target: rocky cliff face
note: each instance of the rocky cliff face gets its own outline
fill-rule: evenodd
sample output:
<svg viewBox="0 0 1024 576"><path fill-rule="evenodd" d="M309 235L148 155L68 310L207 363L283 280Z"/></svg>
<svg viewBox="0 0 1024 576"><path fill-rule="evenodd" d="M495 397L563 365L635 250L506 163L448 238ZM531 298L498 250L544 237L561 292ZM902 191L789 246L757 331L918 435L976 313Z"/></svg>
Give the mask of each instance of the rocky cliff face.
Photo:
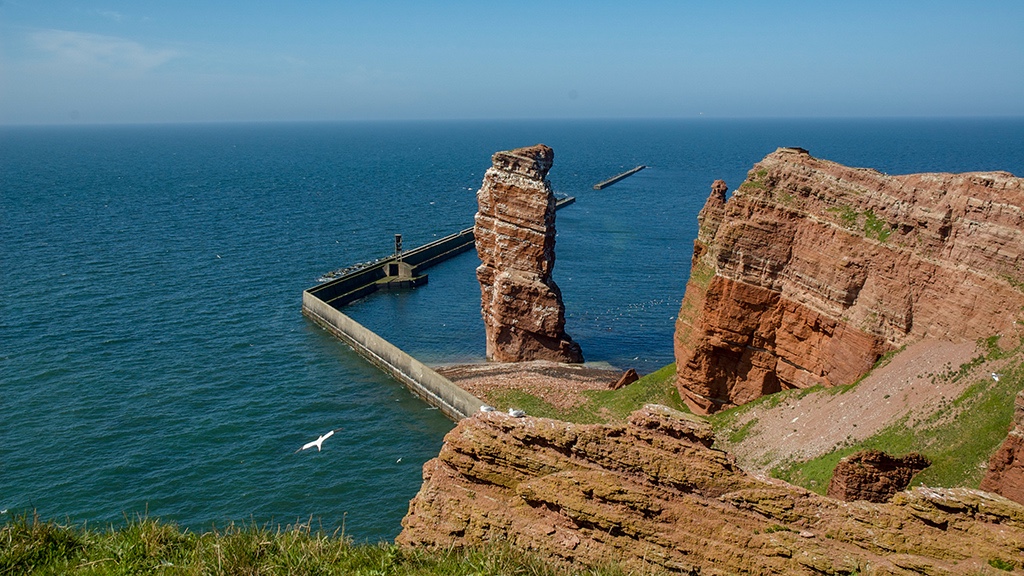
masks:
<svg viewBox="0 0 1024 576"><path fill-rule="evenodd" d="M1024 390L1016 396L1015 404L1014 425L1003 444L990 459L988 471L981 484L981 488L1000 494L1019 503L1024 504Z"/></svg>
<svg viewBox="0 0 1024 576"><path fill-rule="evenodd" d="M1004 172L891 176L868 169L851 168L815 158L800 148L782 148L757 163L727 202L725 182L717 181L700 215L691 274L676 326L675 351L680 392L691 408L704 414L784 389L850 383L867 371L882 353L921 338L970 340L1010 331L1024 304L1024 186L1021 179Z"/></svg>
<svg viewBox="0 0 1024 576"><path fill-rule="evenodd" d="M474 231L477 251L482 263L477 270L482 296L482 313L486 331L486 354L488 359L501 362L536 360L576 363L584 361L580 347L564 332L565 318L561 294L551 275L555 260L555 199L546 175L553 163L553 149L539 143L534 146L495 153L477 195L478 205Z"/></svg>
<svg viewBox="0 0 1024 576"><path fill-rule="evenodd" d="M627 425L579 425L538 418L515 418L495 412L464 419L447 437L439 456L424 466L424 485L410 505L398 542L405 546L449 547L504 542L551 559L555 563L598 566L614 560L630 571L694 574L980 574L992 559L1019 563L1024 554L1024 507L1001 497L971 490L919 488L899 494L890 503L840 502L779 482L752 477L736 467L728 454L711 448L711 427L661 406L648 406L632 415Z"/></svg>
<svg viewBox="0 0 1024 576"><path fill-rule="evenodd" d="M829 497L845 501L863 500L876 503L887 502L896 494L906 489L914 475L923 470L929 465L929 461L921 455L914 453L898 458L877 450L865 450L842 459L835 467L827 491Z"/></svg>

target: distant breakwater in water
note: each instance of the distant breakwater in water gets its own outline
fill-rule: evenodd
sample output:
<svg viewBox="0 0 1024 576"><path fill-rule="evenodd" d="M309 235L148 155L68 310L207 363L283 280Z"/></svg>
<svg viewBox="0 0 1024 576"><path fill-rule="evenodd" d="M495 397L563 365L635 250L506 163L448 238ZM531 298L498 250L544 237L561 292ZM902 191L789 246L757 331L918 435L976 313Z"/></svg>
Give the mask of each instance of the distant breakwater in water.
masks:
<svg viewBox="0 0 1024 576"><path fill-rule="evenodd" d="M648 372L672 361L672 329L687 278L698 212L715 178L738 186L753 163L781 145L800 145L822 158L889 172L1001 170L1024 174L1024 120L720 121L467 122L0 128L0 233L3 241L0 369L5 417L0 424L0 510L37 510L42 517L121 524L125 515L149 514L196 530L233 521L288 523L309 518L361 540L392 539L421 481L421 464L436 455L450 423L301 315L296 297L325 271L388 253L395 232L413 246L465 227L476 209L475 194L493 152L542 141L556 150L550 178L556 192L578 196L575 206L558 214L556 279L565 300L568 330L587 352L587 359ZM382 293L353 303L345 312L428 365L482 360L484 343L475 255L467 253L432 268L428 286L407 292ZM602 191L591 190L596 175L615 174L640 163L650 167ZM293 453L305 442L340 426L319 452Z"/></svg>

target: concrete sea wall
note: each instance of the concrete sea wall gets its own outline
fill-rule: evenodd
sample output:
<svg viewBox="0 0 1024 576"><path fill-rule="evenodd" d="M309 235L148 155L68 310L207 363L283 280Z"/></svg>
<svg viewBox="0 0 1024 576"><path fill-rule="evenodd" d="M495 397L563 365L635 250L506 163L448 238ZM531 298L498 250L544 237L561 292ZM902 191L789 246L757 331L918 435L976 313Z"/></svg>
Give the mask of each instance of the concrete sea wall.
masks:
<svg viewBox="0 0 1024 576"><path fill-rule="evenodd" d="M483 404L481 400L457 386L449 380L319 298L308 290L303 293L302 313L351 346L356 352L399 381L429 404L438 408L448 417L457 421L476 413Z"/></svg>

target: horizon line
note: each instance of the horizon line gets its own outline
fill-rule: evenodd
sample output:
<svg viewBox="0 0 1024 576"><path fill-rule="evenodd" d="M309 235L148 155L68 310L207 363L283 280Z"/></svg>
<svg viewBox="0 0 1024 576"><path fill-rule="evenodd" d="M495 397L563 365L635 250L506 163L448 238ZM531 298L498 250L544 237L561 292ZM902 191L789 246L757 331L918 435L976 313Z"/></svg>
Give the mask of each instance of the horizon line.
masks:
<svg viewBox="0 0 1024 576"><path fill-rule="evenodd" d="M967 120L1010 121L1024 120L1024 114L1018 115L920 115L808 116L668 116L572 117L472 118L362 118L340 119L259 119L235 120L122 121L19 122L6 123L0 122L0 128L63 127L104 127L185 126L321 124L384 124L415 123L430 124L453 123L583 122L732 121L917 121Z"/></svg>

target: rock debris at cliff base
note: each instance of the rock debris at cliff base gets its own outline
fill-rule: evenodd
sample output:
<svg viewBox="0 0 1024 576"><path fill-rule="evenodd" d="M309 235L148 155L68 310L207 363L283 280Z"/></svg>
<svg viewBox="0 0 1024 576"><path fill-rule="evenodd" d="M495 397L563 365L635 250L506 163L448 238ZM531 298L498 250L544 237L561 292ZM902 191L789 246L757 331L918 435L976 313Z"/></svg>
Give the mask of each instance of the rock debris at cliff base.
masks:
<svg viewBox="0 0 1024 576"><path fill-rule="evenodd" d="M612 389L616 383L623 375L622 371L600 368L593 368L577 364L568 364L538 360L525 362L503 363L491 362L480 364L457 365L437 367L438 373L453 381L461 388L495 406L499 404L495 399L510 391L521 392L540 399L560 411L568 411L587 402L584 392L588 391Z"/></svg>

